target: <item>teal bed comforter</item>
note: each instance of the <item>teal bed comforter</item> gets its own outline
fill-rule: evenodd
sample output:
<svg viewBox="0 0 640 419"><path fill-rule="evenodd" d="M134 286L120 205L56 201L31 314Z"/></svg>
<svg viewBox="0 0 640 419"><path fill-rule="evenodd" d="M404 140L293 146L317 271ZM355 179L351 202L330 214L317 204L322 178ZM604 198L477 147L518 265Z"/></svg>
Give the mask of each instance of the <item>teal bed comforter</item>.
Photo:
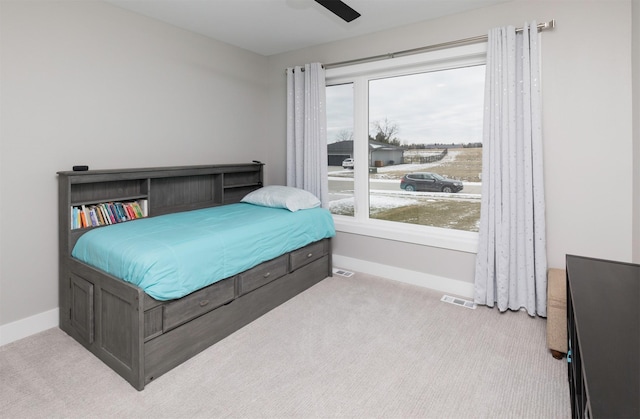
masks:
<svg viewBox="0 0 640 419"><path fill-rule="evenodd" d="M72 256L81 261L140 287L149 295L158 300L176 299L221 280L230 277L283 254L324 238L334 237L335 231L332 216L326 209L316 208L291 212L285 209L266 207L243 203L238 203L216 207L170 214L141 219L91 230L80 237L73 249Z"/></svg>

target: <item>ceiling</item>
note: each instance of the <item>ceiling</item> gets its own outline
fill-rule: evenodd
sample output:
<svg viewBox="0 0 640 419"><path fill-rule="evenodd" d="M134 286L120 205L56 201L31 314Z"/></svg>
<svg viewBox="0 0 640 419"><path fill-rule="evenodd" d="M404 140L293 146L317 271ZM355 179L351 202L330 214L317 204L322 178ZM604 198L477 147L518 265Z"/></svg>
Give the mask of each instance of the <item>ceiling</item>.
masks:
<svg viewBox="0 0 640 419"><path fill-rule="evenodd" d="M267 56L362 35L505 2L506 0L346 0L344 1L362 15L348 24L312 0L106 0L107 2L120 7L235 46Z"/></svg>

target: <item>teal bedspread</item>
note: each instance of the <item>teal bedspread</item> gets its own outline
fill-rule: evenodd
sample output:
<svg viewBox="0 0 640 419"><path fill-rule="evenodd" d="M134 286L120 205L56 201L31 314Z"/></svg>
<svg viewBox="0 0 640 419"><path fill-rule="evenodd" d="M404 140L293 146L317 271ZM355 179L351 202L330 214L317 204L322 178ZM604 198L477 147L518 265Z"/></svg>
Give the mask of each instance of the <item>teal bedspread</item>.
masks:
<svg viewBox="0 0 640 419"><path fill-rule="evenodd" d="M81 235L72 252L72 256L90 265L136 285L157 300L177 299L206 286L249 269L261 263L324 238L334 237L335 231L332 216L326 209L316 208L291 212L285 209L265 207L242 203L145 218L95 229Z"/></svg>

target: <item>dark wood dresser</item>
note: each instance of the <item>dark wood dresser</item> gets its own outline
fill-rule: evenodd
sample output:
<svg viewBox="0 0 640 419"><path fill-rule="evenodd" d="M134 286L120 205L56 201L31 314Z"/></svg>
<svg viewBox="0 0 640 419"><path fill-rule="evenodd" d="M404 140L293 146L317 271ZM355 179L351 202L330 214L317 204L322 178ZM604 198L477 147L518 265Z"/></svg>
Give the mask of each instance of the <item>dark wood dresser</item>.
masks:
<svg viewBox="0 0 640 419"><path fill-rule="evenodd" d="M640 311L638 307L640 300L640 265L577 256L566 255L567 277L567 304L569 351L569 380L573 418L640 418Z"/></svg>

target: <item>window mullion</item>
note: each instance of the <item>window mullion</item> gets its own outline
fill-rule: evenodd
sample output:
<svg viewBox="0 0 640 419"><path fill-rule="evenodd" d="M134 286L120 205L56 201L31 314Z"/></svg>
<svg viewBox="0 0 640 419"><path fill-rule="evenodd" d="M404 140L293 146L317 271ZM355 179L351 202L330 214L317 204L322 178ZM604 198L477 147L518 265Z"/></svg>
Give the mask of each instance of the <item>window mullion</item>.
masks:
<svg viewBox="0 0 640 419"><path fill-rule="evenodd" d="M362 76L354 80L354 158L355 162L354 167L354 215L356 219L365 220L369 218L369 184L368 137L369 133L368 124L368 80Z"/></svg>

